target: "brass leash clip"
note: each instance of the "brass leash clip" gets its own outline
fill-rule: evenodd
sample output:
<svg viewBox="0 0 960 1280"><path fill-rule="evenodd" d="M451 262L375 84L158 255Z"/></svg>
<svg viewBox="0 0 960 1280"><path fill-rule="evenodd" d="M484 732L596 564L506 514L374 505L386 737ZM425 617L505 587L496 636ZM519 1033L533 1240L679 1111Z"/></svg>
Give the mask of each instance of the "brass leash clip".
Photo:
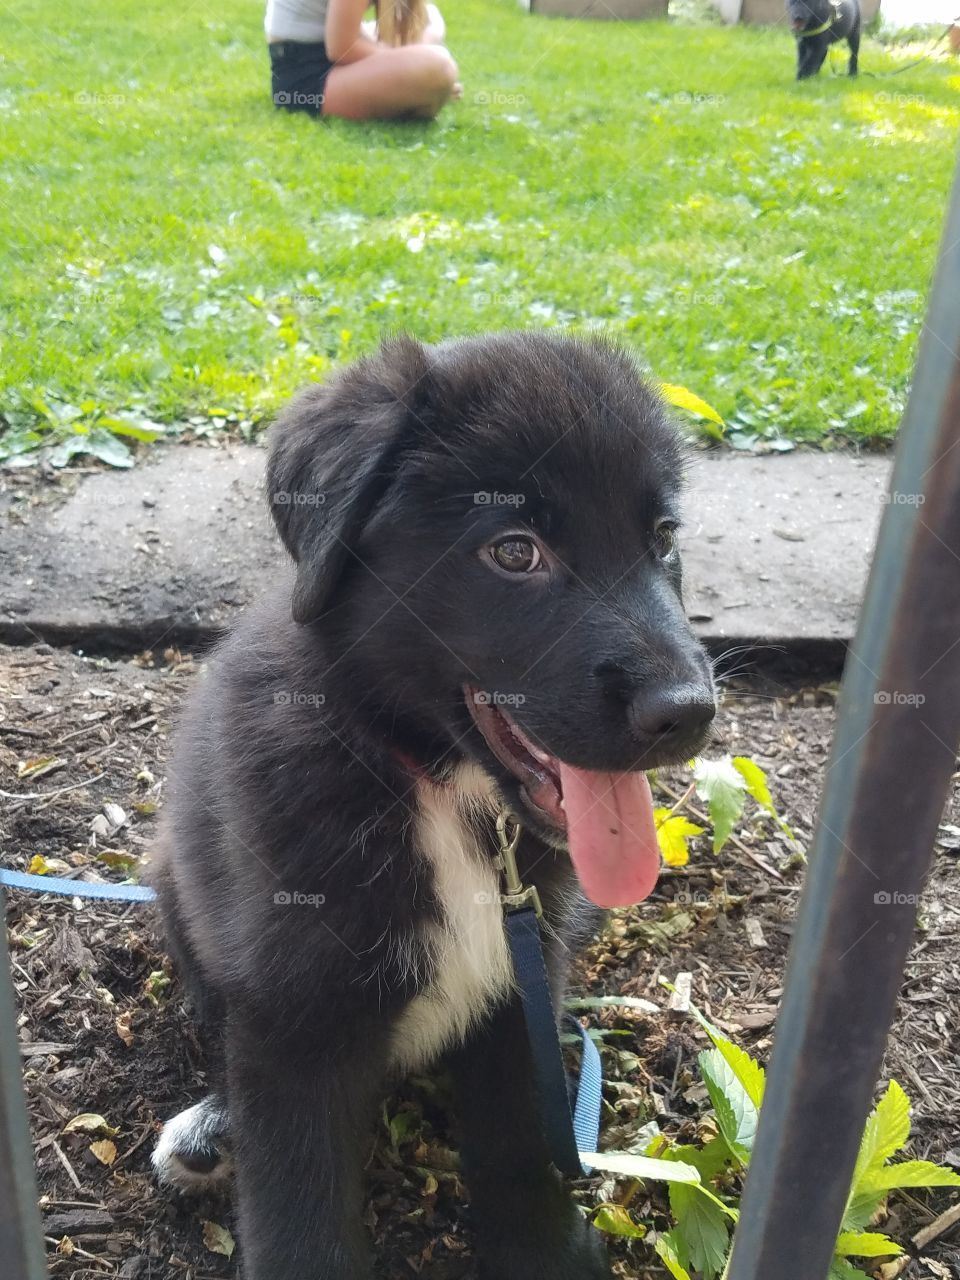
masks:
<svg viewBox="0 0 960 1280"><path fill-rule="evenodd" d="M542 916L542 906L536 886L524 886L520 878L516 861L516 851L522 832L522 826L516 818L502 810L497 819L496 827L499 846L499 853L494 865L503 873L505 890L500 899L505 911L513 911L532 906L538 918Z"/></svg>

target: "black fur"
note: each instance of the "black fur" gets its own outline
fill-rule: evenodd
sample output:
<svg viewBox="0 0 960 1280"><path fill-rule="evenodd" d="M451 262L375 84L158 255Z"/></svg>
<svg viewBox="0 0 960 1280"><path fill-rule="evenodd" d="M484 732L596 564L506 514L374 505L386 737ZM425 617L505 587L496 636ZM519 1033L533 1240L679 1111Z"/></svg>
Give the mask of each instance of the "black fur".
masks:
<svg viewBox="0 0 960 1280"><path fill-rule="evenodd" d="M675 518L682 463L679 440L658 397L625 355L602 344L527 334L424 347L403 339L294 399L273 429L267 487L279 530L296 563L296 583L284 582L251 610L213 657L179 734L157 883L172 953L224 1053L226 1105L238 1182L240 1234L245 1280L367 1280L373 1275L361 1215L365 1138L387 1083L392 1032L400 1015L433 977L423 932L443 914L431 867L415 843L418 789L472 760L523 820L520 868L539 887L552 936L547 955L556 996L562 992L568 956L596 927L598 916L578 894L562 839L525 804L517 779L495 759L467 709L463 687L510 692L514 718L532 738L568 763L594 769L634 769L684 757L699 747L714 708L710 667L681 609L679 562L656 521ZM597 1232L586 1226L550 1164L537 1119L522 1014L516 996L485 1012L450 1056L459 1090L465 1168L476 1212L485 1275L492 1280L598 1280L609 1273ZM550 572L521 578L493 566L486 548L493 538L518 528L533 533L550 552ZM492 818L473 815L481 849L495 850ZM700 700L691 717L670 704L675 689ZM317 896L317 906L282 903L292 893Z"/></svg>
<svg viewBox="0 0 960 1280"><path fill-rule="evenodd" d="M850 51L848 74L855 77L858 73L858 61L861 31L861 13L858 0L787 0L787 14L797 41L797 80L807 78L819 72L831 44L846 38ZM824 31L809 35L804 33L815 32L826 22L831 23Z"/></svg>

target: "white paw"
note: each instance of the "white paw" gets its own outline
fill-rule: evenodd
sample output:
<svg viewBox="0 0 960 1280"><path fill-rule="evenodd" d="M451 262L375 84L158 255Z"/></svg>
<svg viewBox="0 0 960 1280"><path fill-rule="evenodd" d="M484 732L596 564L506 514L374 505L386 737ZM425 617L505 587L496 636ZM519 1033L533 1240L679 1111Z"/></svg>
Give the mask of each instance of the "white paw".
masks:
<svg viewBox="0 0 960 1280"><path fill-rule="evenodd" d="M193 1193L208 1191L228 1180L232 1171L232 1163L224 1145L228 1129L226 1112L217 1097L209 1097L166 1121L152 1156L152 1164L160 1182Z"/></svg>

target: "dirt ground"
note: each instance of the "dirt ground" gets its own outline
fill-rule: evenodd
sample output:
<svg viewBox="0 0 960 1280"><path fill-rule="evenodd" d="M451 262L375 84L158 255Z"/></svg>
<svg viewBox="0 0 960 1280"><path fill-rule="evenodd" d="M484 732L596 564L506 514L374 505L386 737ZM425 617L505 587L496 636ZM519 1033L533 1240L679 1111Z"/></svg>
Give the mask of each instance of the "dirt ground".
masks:
<svg viewBox="0 0 960 1280"><path fill-rule="evenodd" d="M67 1280L115 1276L145 1280L196 1280L237 1275L237 1258L228 1258L232 1221L229 1201L191 1201L156 1188L148 1157L161 1122L204 1092L204 1057L147 908L11 892L7 895L7 923L20 1009L19 1030L52 1276ZM201 664L174 651L131 660L90 658L42 646L0 650L0 790L3 863L21 869L42 858L51 873L111 879L146 873L163 791L172 716ZM786 841L766 820L749 823L719 860L697 845L687 871L666 874L656 895L641 908L617 916L580 966L580 993L638 995L666 1005L659 978L692 972L694 998L719 1024L762 1058L769 1052L802 873ZM452 1280L474 1274L468 1203L446 1118L443 1080L413 1080L386 1102L369 1160L369 1220L384 1280L423 1275ZM886 1071L902 1082L914 1103L913 1155L960 1166L960 1076L956 1061L960 1023L960 785L946 813L889 1051ZM669 1132L689 1132L708 1102L696 1076L695 1056L704 1043L690 1022L605 1009L595 1023L618 1032L605 1051L605 1142L614 1146L651 1117ZM834 689L830 686L774 696L739 691L726 695L717 749L753 756L768 772L776 803L803 845L808 842L834 719ZM904 1243L952 1201L947 1193L893 1200L885 1228ZM902 1273L908 1277L960 1277L960 1229L935 1241ZM648 1245L616 1242L611 1246L619 1275L633 1278L663 1276ZM633 1208L656 1218L663 1206L653 1186L633 1200ZM586 1205L622 1192L595 1179L579 1193ZM85 1112L101 1116L110 1129L71 1127Z"/></svg>

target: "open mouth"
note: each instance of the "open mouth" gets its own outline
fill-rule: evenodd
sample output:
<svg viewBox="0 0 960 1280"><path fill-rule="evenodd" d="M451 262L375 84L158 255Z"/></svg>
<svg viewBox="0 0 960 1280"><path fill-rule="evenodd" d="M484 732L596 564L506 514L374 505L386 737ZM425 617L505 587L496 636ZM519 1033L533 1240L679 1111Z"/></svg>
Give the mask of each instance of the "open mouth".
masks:
<svg viewBox="0 0 960 1280"><path fill-rule="evenodd" d="M655 886L661 868L651 789L643 771L594 771L567 764L532 741L492 694L467 686L464 697L472 717L492 754L520 785L522 799L535 815L553 831L565 833L571 860L585 894L600 907L628 906L646 898Z"/></svg>
<svg viewBox="0 0 960 1280"><path fill-rule="evenodd" d="M566 831L567 823L563 800L559 760L532 742L516 723L495 701L493 695L469 687L466 691L466 701L473 718L491 751L501 764L510 771L520 784L526 801L549 826L559 831Z"/></svg>

